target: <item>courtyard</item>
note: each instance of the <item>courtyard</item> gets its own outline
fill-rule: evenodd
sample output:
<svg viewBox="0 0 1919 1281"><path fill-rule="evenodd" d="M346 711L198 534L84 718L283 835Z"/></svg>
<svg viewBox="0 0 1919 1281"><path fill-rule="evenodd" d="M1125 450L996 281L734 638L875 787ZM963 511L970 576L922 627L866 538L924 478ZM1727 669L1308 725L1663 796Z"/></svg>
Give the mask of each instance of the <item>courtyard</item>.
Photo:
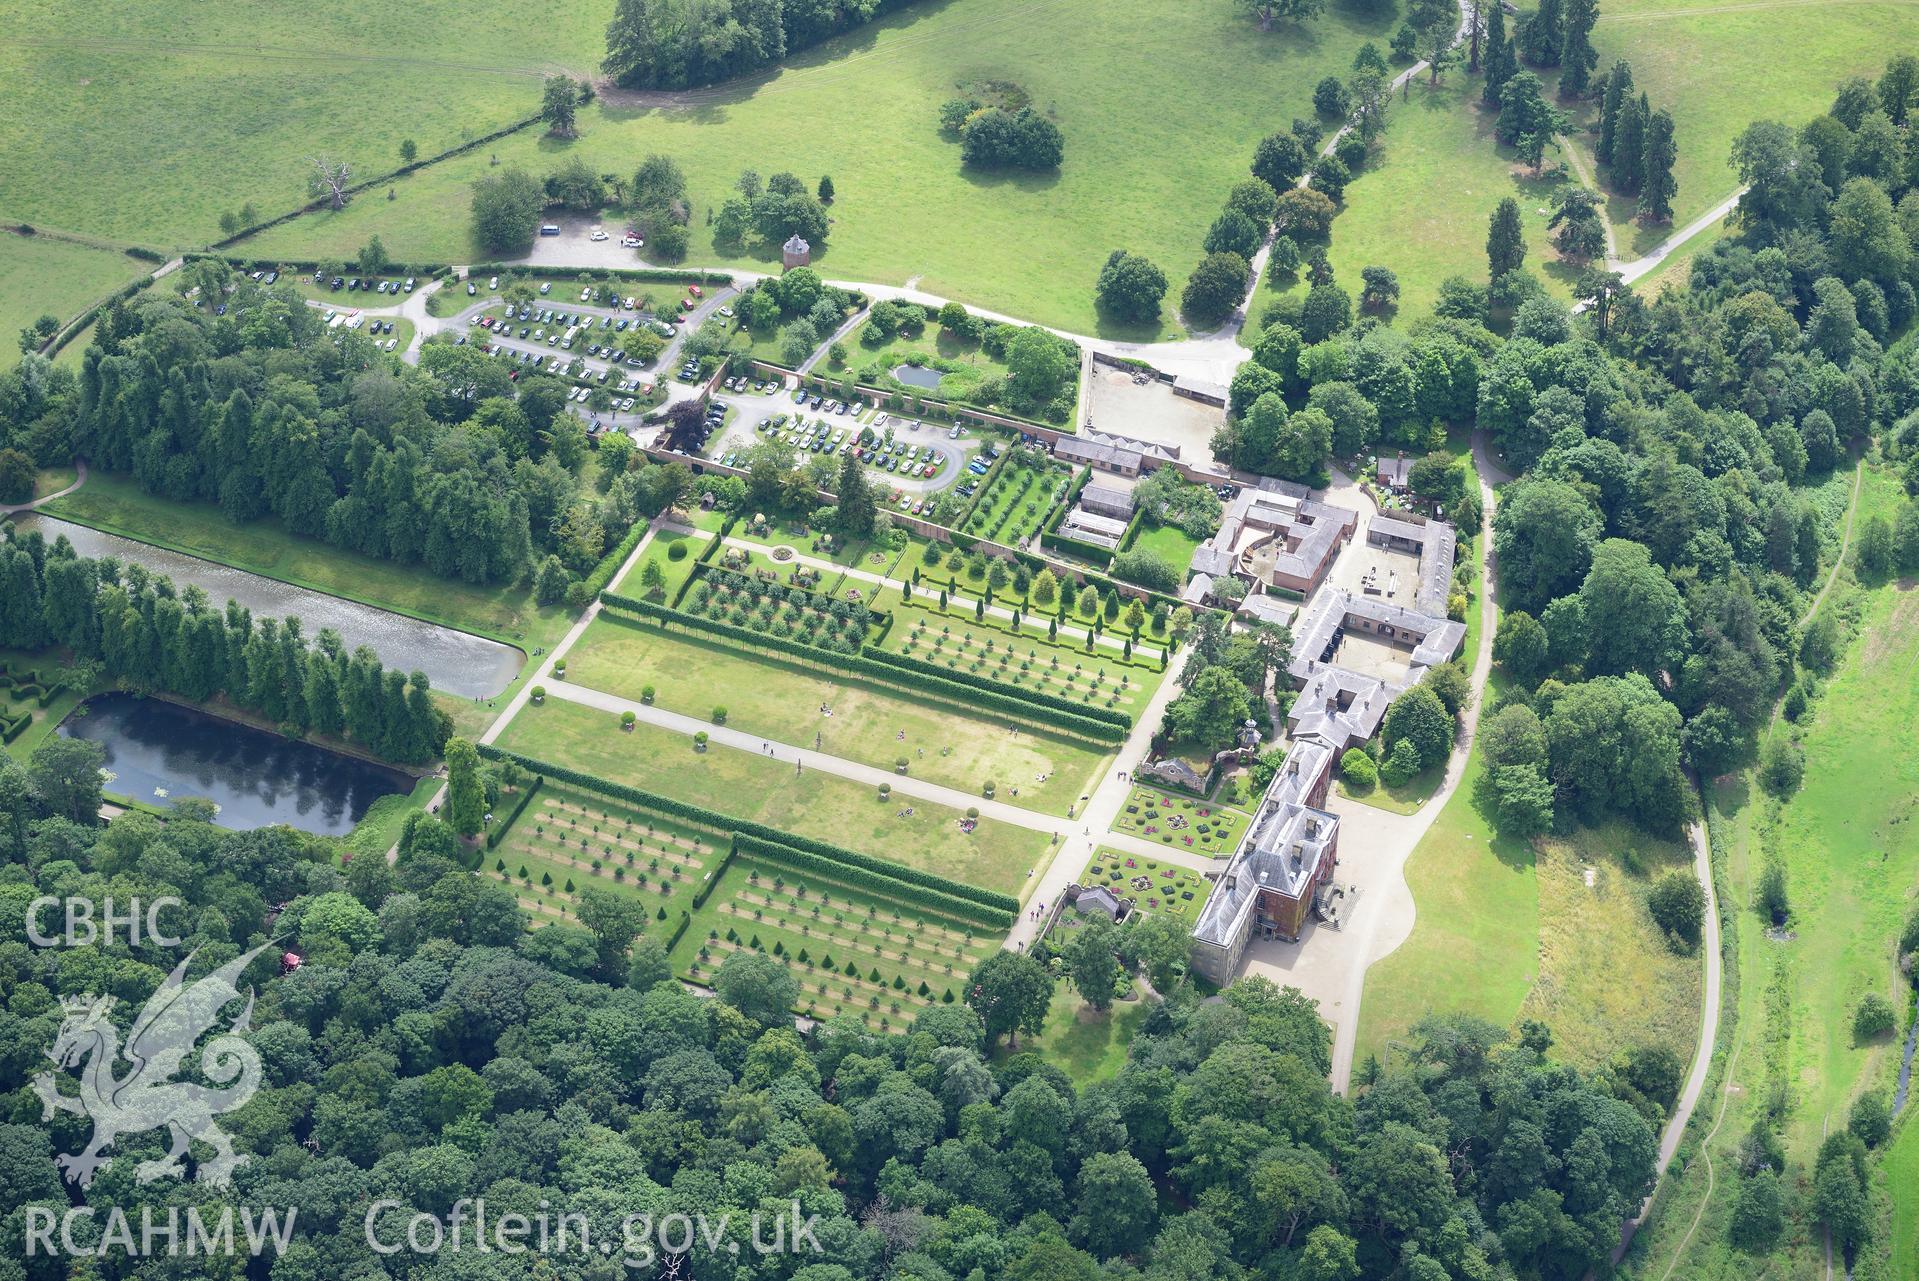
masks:
<svg viewBox="0 0 1919 1281"><path fill-rule="evenodd" d="M1225 422L1224 409L1175 394L1170 385L1153 379L1138 384L1132 371L1094 363L1084 407L1085 418L1096 430L1177 448L1182 461L1199 465L1212 464L1211 440Z"/></svg>

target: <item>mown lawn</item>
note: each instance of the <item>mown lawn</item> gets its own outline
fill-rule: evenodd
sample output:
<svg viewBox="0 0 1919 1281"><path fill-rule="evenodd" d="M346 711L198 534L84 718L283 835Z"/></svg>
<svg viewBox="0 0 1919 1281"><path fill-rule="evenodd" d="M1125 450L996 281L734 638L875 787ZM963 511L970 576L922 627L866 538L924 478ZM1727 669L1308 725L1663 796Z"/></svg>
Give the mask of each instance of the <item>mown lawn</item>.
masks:
<svg viewBox="0 0 1919 1281"><path fill-rule="evenodd" d="M1883 1163L1886 1185L1891 1194L1893 1207L1891 1253L1894 1281L1919 1281L1919 1126L1908 1118L1888 1150Z"/></svg>
<svg viewBox="0 0 1919 1281"><path fill-rule="evenodd" d="M143 263L120 252L93 248L44 236L22 236L9 229L0 232L0 368L10 368L19 360L18 333L43 315L55 315L63 324L130 281L153 270L153 264ZM9 191L9 206L22 193ZM0 66L8 56L0 50ZM0 158L0 171L8 162Z"/></svg>
<svg viewBox="0 0 1919 1281"><path fill-rule="evenodd" d="M909 695L834 673L743 651L691 634L602 613L568 655L568 680L636 700L650 684L660 708L703 718L718 704L728 707L728 724L745 732L888 769L901 754L913 757L913 775L978 795L991 780L999 800L1040 812L1062 815L1088 791L1109 760L1107 751L1090 744L1042 732L929 697Z"/></svg>
<svg viewBox="0 0 1919 1281"><path fill-rule="evenodd" d="M1041 1034L1022 1040L1016 1050L1001 1044L994 1056L1003 1060L1018 1052L1036 1052L1046 1063L1062 1068L1077 1085L1083 1086L1116 1076L1127 1060L1129 1046L1151 1005L1144 998L1118 1002L1102 1014L1085 1005L1067 980L1062 980L1055 990Z"/></svg>
<svg viewBox="0 0 1919 1281"><path fill-rule="evenodd" d="M1436 88L1420 79L1392 104L1386 129L1369 161L1345 191L1345 207L1334 222L1328 256L1343 287L1357 298L1364 266L1385 266L1397 273L1401 287L1398 315L1408 320L1429 314L1443 280L1457 274L1484 285L1488 271L1485 243L1490 218L1500 199L1511 196L1519 202L1527 250L1525 266L1565 299L1578 269L1562 262L1549 240L1550 203L1562 179L1535 176L1510 148L1497 145L1493 132L1494 113L1480 108L1481 78L1454 71Z"/></svg>
<svg viewBox="0 0 1919 1281"><path fill-rule="evenodd" d="M774 250L719 255L707 221L745 169L794 172L810 184L830 173L837 191L830 242L814 249L814 262L829 278L899 283L1078 332L1094 332L1093 282L1110 250L1123 245L1160 263L1177 290L1200 256L1199 240L1262 135L1311 112L1312 87L1325 74L1346 75L1357 47L1368 38L1384 44L1400 17L1391 6L1339 5L1307 25L1261 33L1234 5L1219 3L1167 7L1152 0L1040 0L929 0L795 58L771 78L687 95L678 106L632 105L608 96L581 112L579 141L563 146L526 132L396 184L397 199L361 199L339 213L301 219L262 235L255 252L348 252L378 231L391 254L407 260L478 261L470 240L467 186L493 156L542 176L572 149L598 172L628 172L649 151L673 155L687 173L693 210L689 263L727 261L765 270L778 262ZM936 111L964 82L1015 81L1065 134L1065 161L1058 173L1011 176L963 171L957 143L939 134ZM562 34L578 50L582 26L593 34L575 64L597 61L610 3L597 0L541 34L542 16L515 11L499 20L537 33L533 45L506 58L522 64ZM490 104L519 103L518 81L490 74L472 82ZM1146 339L1173 330L1170 314L1157 331L1130 326L1112 335ZM391 47L440 47L431 39L383 39ZM296 164L277 163L288 181L302 178ZM392 154L369 140L372 155Z"/></svg>
<svg viewBox="0 0 1919 1281"><path fill-rule="evenodd" d="M868 786L810 769L800 776L783 763L716 744L697 754L689 737L643 724L623 733L613 715L550 697L544 706L527 706L497 740L503 748L758 822L991 889L1014 892L1045 851L1049 840L1040 833L983 818L971 835L959 831L960 811L899 795L882 802Z"/></svg>
<svg viewBox="0 0 1919 1281"><path fill-rule="evenodd" d="M1419 911L1413 933L1400 948L1371 967L1365 982L1356 1047L1356 1064L1377 1053L1383 1062L1422 1017L1441 1010L1470 1013L1502 1026L1512 1023L1539 973L1541 904L1533 850L1522 840L1498 839L1472 799L1473 786L1484 765L1481 755L1469 755L1461 784L1409 859L1404 872Z"/></svg>
<svg viewBox="0 0 1919 1281"><path fill-rule="evenodd" d="M1674 226L1683 226L1735 190L1739 179L1728 163L1733 140L1755 118L1780 120L1795 129L1829 107L1839 81L1856 73L1876 80L1888 59L1912 44L1911 6L1897 2L1836 3L1808 0L1755 4L1748 0L1607 0L1593 34L1602 71L1622 56L1632 64L1636 86L1647 93L1654 107L1670 110L1677 123L1678 158ZM1639 228L1627 225L1628 212L1616 201L1612 216L1620 232L1622 253L1635 257L1670 234L1674 227Z"/></svg>
<svg viewBox="0 0 1919 1281"><path fill-rule="evenodd" d="M1160 556L1179 570L1183 578L1201 541L1176 526L1161 526L1148 519L1143 521L1131 550L1149 552Z"/></svg>

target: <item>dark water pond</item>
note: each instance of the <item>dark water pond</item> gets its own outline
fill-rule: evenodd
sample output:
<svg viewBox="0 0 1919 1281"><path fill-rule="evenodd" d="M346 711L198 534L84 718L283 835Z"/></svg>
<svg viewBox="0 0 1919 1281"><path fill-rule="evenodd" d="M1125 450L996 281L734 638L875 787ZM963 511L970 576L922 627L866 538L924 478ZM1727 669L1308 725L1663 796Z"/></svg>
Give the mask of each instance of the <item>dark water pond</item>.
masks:
<svg viewBox="0 0 1919 1281"><path fill-rule="evenodd" d="M87 700L59 728L60 734L98 743L106 752L107 791L161 807L189 796L211 800L219 807L217 824L240 831L280 823L322 835L346 835L380 796L410 792L415 781L403 772L161 700L113 692Z"/></svg>
<svg viewBox="0 0 1919 1281"><path fill-rule="evenodd" d="M937 389L943 376L941 371L927 367L902 364L897 366L891 371L894 377L904 384L927 389Z"/></svg>

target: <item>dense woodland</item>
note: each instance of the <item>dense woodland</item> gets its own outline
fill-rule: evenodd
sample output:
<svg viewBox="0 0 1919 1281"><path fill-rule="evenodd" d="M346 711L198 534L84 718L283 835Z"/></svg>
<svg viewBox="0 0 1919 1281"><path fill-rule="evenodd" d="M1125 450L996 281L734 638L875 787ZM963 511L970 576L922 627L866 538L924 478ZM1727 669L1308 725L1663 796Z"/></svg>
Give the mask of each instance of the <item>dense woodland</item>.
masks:
<svg viewBox="0 0 1919 1281"><path fill-rule="evenodd" d="M601 68L620 86L641 89L678 89L714 83L747 74L907 4L912 0L620 0L607 30L607 53Z"/></svg>
<svg viewBox="0 0 1919 1281"><path fill-rule="evenodd" d="M625 1214L801 1208L817 1216L818 1256L693 1255L680 1277L1066 1281L1076 1278L1576 1278L1615 1241L1618 1221L1651 1186L1657 1121L1677 1082L1677 1065L1646 1055L1589 1077L1555 1063L1543 1028L1516 1041L1467 1021L1422 1026L1406 1068L1372 1080L1355 1102L1329 1093L1329 1035L1308 1005L1261 980L1241 983L1210 1005L1172 980L1116 1079L1083 1087L1018 1045L1054 982L1029 956L996 954L969 983L969 1002L927 1011L908 1033L879 1037L837 1020L800 1037L788 1013L793 981L773 959L749 951L729 959L709 1000L671 979L661 944L619 896L589 890L580 925L527 927L510 891L460 871L437 818L417 822L397 867L373 857L338 866L334 844L279 828L238 834L208 825L205 807L182 805L166 823L138 814L99 828L70 742L0 769L0 899L13 923L0 945L0 1199L0 1277L53 1281L65 1261L23 1257L20 1206L69 1203L51 1156L83 1142L86 1120L63 1113L47 1124L27 1083L63 1018L59 996L112 990L128 1020L189 947L195 976L273 938L246 977L259 989L248 1035L265 1065L261 1092L222 1122L245 1154L231 1197L242 1204L299 1206L295 1243L261 1277L622 1277L620 1262L461 1252L377 1257L363 1239L367 1205L387 1197L410 1208L381 1221L389 1239L412 1208L444 1216L459 1197L484 1195L495 1213L548 1200L616 1239ZM34 895L107 895L183 898L166 923L184 947L29 948L20 925ZM133 1163L161 1150L160 1135L124 1138L85 1198L92 1206L218 1204L202 1183L137 1183ZM106 1258L94 1276L175 1277L186 1264ZM298 948L305 963L282 976L278 948Z"/></svg>
<svg viewBox="0 0 1919 1281"><path fill-rule="evenodd" d="M235 524L271 518L293 533L468 583L509 585L552 556L567 575L585 575L640 517L661 509L660 480L625 453L599 471L600 485L582 483L591 450L581 422L565 410L565 384L546 376L510 381L506 367L470 346L427 343L417 368L379 352L357 332L332 330L289 289L264 289L213 262L187 268L202 298L223 297L224 312L154 289L107 310L76 374L31 354L0 378L0 445L46 467L84 457L94 468L130 474L148 492L173 501L214 503Z"/></svg>

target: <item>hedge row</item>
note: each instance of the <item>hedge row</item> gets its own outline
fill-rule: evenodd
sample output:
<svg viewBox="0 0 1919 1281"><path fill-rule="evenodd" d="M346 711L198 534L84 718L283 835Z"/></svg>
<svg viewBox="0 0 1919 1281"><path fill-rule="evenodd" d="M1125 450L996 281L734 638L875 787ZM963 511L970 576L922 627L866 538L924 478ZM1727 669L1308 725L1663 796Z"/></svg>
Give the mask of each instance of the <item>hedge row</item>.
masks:
<svg viewBox="0 0 1919 1281"><path fill-rule="evenodd" d="M702 884L696 891L692 900L692 910L697 910L704 906L730 866L737 850L738 833L736 831L727 843L719 860L708 872Z"/></svg>
<svg viewBox="0 0 1919 1281"><path fill-rule="evenodd" d="M660 813L767 840L821 856L838 865L875 872L974 902L984 908L1015 912L1019 902L1010 895L948 880L822 841L782 831L759 823L600 778L581 771L503 750L492 744L480 744L477 751L486 759L515 761L524 768L558 782L576 786L651 809Z"/></svg>
<svg viewBox="0 0 1919 1281"><path fill-rule="evenodd" d="M943 668L928 661L892 651L870 650L863 655L871 660L898 667L903 670L946 681L955 681L989 693L1003 693L1005 685L992 677L975 673ZM1135 718L1117 709L1093 707L1040 689L1019 694L1021 699L1099 721L1122 730L1131 730Z"/></svg>
<svg viewBox="0 0 1919 1281"><path fill-rule="evenodd" d="M14 718L0 717L0 743L11 743L21 735L32 723L32 712L23 712Z"/></svg>
<svg viewBox="0 0 1919 1281"><path fill-rule="evenodd" d="M876 659L883 651L867 649L858 654L843 654L791 640L782 640L733 624L691 614L654 603L603 591L599 597L606 608L726 638L751 647L843 671L910 692L926 694L1031 721L1102 744L1121 744L1131 726L1130 719L1104 709L1064 710L1025 692L1012 694L1005 685L963 682L937 670L904 666Z"/></svg>
<svg viewBox="0 0 1919 1281"><path fill-rule="evenodd" d="M689 912L682 910L675 926L665 943L665 950L669 953L684 935L691 924L691 916Z"/></svg>
<svg viewBox="0 0 1919 1281"><path fill-rule="evenodd" d="M613 576L645 535L649 527L649 521L643 517L636 520L614 548L605 555L582 582L585 599L590 601L609 585Z"/></svg>
<svg viewBox="0 0 1919 1281"><path fill-rule="evenodd" d="M1011 925L1014 914L1011 910L983 912L979 905L943 892L902 881L893 876L858 868L849 868L832 860L791 846L742 835L736 838L736 847L742 855L782 865L795 871L826 876L849 888L866 890L950 917L955 923L1001 930Z"/></svg>
<svg viewBox="0 0 1919 1281"><path fill-rule="evenodd" d="M509 812L497 819L487 836L486 845L489 850L497 846L534 796L538 793L545 781L543 777L535 775L530 784L522 788L518 799Z"/></svg>

